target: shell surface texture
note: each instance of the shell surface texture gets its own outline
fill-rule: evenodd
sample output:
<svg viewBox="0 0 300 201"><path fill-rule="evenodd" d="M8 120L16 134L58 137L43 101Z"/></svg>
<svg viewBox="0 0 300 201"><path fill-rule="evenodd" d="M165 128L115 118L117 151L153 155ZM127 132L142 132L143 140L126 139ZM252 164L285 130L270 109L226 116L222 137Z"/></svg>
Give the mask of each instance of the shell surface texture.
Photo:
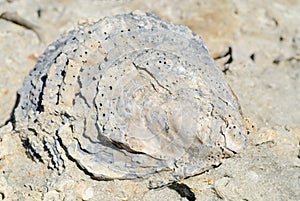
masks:
<svg viewBox="0 0 300 201"><path fill-rule="evenodd" d="M247 135L242 123L242 117L237 100L226 83L221 72L216 66L201 38L186 27L163 21L151 13L130 13L106 18L68 33L49 46L26 78L19 92L20 101L14 112L15 127L33 158L46 163L55 169L63 168L65 158L72 160L82 169L94 178L101 180L146 178L153 175L166 173L168 181L174 181L195 175L220 164L220 159L230 156L241 151L246 145Z"/></svg>

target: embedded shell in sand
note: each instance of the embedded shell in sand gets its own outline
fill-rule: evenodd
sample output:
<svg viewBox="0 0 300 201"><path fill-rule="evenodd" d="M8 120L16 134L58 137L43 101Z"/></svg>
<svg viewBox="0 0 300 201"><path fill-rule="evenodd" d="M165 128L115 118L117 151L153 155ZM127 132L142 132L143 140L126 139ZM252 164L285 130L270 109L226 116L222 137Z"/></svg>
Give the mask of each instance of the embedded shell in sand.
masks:
<svg viewBox="0 0 300 201"><path fill-rule="evenodd" d="M47 162L50 166L58 169L64 167L63 154L74 161L84 170L97 179L127 179L144 178L160 172L169 172L170 181L180 179L198 174L220 163L220 159L238 152L245 146L247 140L245 130L242 125L242 118L239 106L229 87L225 82L222 74L209 55L206 47L201 39L186 27L161 21L158 17L148 13L144 13L119 15L105 18L95 23L70 32L49 46L27 78L19 91L20 101L15 111L15 128L19 133L30 154L40 161Z"/></svg>

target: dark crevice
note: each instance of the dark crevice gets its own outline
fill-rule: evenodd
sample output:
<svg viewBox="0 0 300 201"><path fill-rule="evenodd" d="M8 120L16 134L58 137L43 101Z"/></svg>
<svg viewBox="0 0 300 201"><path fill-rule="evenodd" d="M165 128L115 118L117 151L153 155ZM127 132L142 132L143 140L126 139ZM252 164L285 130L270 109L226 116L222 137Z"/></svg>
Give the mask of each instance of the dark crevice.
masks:
<svg viewBox="0 0 300 201"><path fill-rule="evenodd" d="M89 137L86 133L87 121L85 117L83 123L84 123L83 130L83 137L87 138L92 144L94 144L98 143L98 142L91 139L91 137ZM80 144L79 140L78 143ZM86 152L90 153L87 151L86 151Z"/></svg>
<svg viewBox="0 0 300 201"><path fill-rule="evenodd" d="M66 71L64 70L62 70L61 73L62 78L64 79L66 75Z"/></svg>
<svg viewBox="0 0 300 201"><path fill-rule="evenodd" d="M82 151L91 155L94 153L90 151L83 147L79 140L78 139L74 139L76 140L81 151ZM91 138L89 136L88 139L92 142ZM86 137L85 135L84 137Z"/></svg>
<svg viewBox="0 0 300 201"><path fill-rule="evenodd" d="M58 132L56 132L57 141L58 141L60 146L64 149L66 155L71 161L75 163L77 167L81 170L87 175L91 177L93 179L98 180L100 179L95 178L95 176L91 173L89 172L76 161L77 160L73 158L68 152L68 151L67 147L63 144L62 140L58 134Z"/></svg>
<svg viewBox="0 0 300 201"><path fill-rule="evenodd" d="M59 94L61 86L62 85L57 85L58 87L58 92L56 94L56 98L57 96L56 101L56 105L58 105L60 100L60 92Z"/></svg>
<svg viewBox="0 0 300 201"><path fill-rule="evenodd" d="M213 116L214 116L214 105L212 104L210 104L212 108L210 112L210 115Z"/></svg>
<svg viewBox="0 0 300 201"><path fill-rule="evenodd" d="M228 47L228 50L224 53L219 56L212 58L215 60L217 60L228 56L229 55L230 56L226 63L224 64L228 64L232 62L233 61L232 54L232 48L230 47Z"/></svg>
<svg viewBox="0 0 300 201"><path fill-rule="evenodd" d="M229 63L230 65L233 61L232 51L232 47L228 47L228 49L225 53L220 55L221 56L214 57L214 60L216 60L224 58L228 56L229 56L229 57L225 63L224 64L224 69L222 71L225 75L229 69Z"/></svg>
<svg viewBox="0 0 300 201"><path fill-rule="evenodd" d="M44 151L48 154L48 156L51 160L51 164L53 164L55 168L56 166L54 161L54 157L50 150L45 143L43 143L43 147ZM52 170L54 169L52 167L48 165L48 168Z"/></svg>
<svg viewBox="0 0 300 201"><path fill-rule="evenodd" d="M221 163L219 163L218 164L214 164L213 163L212 168L214 168L214 169L219 167L223 164Z"/></svg>
<svg viewBox="0 0 300 201"><path fill-rule="evenodd" d="M38 18L41 18L42 11L39 7L37 10L37 14Z"/></svg>
<svg viewBox="0 0 300 201"><path fill-rule="evenodd" d="M57 142L58 141L60 146L64 149L66 155L69 159L71 161L75 163L77 167L92 179L98 181L110 181L115 179L112 178L107 178L106 176L98 175L96 176L94 175L81 165L80 164L78 161L69 154L68 149L63 143L62 140L58 134L57 132L56 134L57 138Z"/></svg>
<svg viewBox="0 0 300 201"><path fill-rule="evenodd" d="M225 65L224 69L222 71L226 76L227 72L228 70L229 72L229 65Z"/></svg>
<svg viewBox="0 0 300 201"><path fill-rule="evenodd" d="M98 142L96 143L99 143L103 145L104 146L109 147L113 149L115 149L114 145L112 144L111 143L110 139L109 139L105 136L102 134L104 129L99 125L99 109L97 105L97 103L96 96L97 98L100 90L99 87L99 80L97 83L96 92L95 96L93 100L93 104L96 110L96 117L95 126L98 132L98 137L97 135Z"/></svg>
<svg viewBox="0 0 300 201"><path fill-rule="evenodd" d="M80 88L84 88L82 86L82 82L80 80L80 76L78 76L77 79L78 85L79 83Z"/></svg>
<svg viewBox="0 0 300 201"><path fill-rule="evenodd" d="M225 144L225 147L222 148L223 153L225 149L230 152L234 154L237 154L237 152L233 150L228 148L227 143L226 136L222 129L221 125L220 127L220 131L219 131L222 136L223 136ZM226 127L228 127L228 123L226 119L225 121L224 119L222 120L226 123Z"/></svg>
<svg viewBox="0 0 300 201"><path fill-rule="evenodd" d="M159 86L167 91L168 91L169 94L172 95L172 92L170 91L171 90L161 84L155 77L152 73L145 68L144 68L137 66L134 62L132 63L134 66L138 71L141 70L147 73L150 77L154 79L155 81Z"/></svg>
<svg viewBox="0 0 300 201"><path fill-rule="evenodd" d="M114 139L109 139L111 140L111 144L118 148L123 150L129 153L134 154L141 155L145 155L151 158L158 160L164 160L157 157L155 157L146 153L146 152L137 151L131 148L127 145L121 142L113 140Z"/></svg>
<svg viewBox="0 0 300 201"><path fill-rule="evenodd" d="M91 108L91 107L86 98L82 95L81 91L77 93L76 92L75 96L78 96L83 99L85 104L90 108ZM80 76L78 76L77 79L78 85L79 83L80 88L84 88L81 86L83 86L81 80L80 81Z"/></svg>
<svg viewBox="0 0 300 201"><path fill-rule="evenodd" d="M280 36L279 39L279 41L284 41L284 37L282 36Z"/></svg>
<svg viewBox="0 0 300 201"><path fill-rule="evenodd" d="M250 55L250 59L254 62L255 62L255 53L254 53Z"/></svg>
<svg viewBox="0 0 300 201"><path fill-rule="evenodd" d="M36 160L43 163L43 159L42 158L35 150L30 143L28 139L26 141L25 139L22 143L23 146L26 150L26 155L31 159L34 161L36 161Z"/></svg>
<svg viewBox="0 0 300 201"><path fill-rule="evenodd" d="M230 46L228 52L225 56L226 56L230 55L229 56L228 60L224 63L226 64L224 65L229 64L233 62L232 52L232 48Z"/></svg>
<svg viewBox="0 0 300 201"><path fill-rule="evenodd" d="M279 23L277 19L273 17L272 19L275 24L276 28L279 24Z"/></svg>
<svg viewBox="0 0 300 201"><path fill-rule="evenodd" d="M227 107L229 105L227 101L224 100L220 97L217 98L226 104Z"/></svg>
<svg viewBox="0 0 300 201"><path fill-rule="evenodd" d="M60 99L61 93L60 95L61 87L63 91L64 90L63 85L63 83L64 81L65 83L66 71L67 70L63 69L60 74L61 74L62 78L63 81L62 80L61 84L56 85L58 86L58 92L56 94L57 98L56 101L56 105L59 105ZM66 65L70 64L69 63L69 60L67 57Z"/></svg>
<svg viewBox="0 0 300 201"><path fill-rule="evenodd" d="M190 188L190 187L185 184L181 183L173 182L175 183L173 183L169 186L167 187L169 188L176 191L182 198L185 198L190 201L195 201L196 199L195 195L191 189Z"/></svg>
<svg viewBox="0 0 300 201"><path fill-rule="evenodd" d="M274 64L278 65L281 61L280 58L277 58L273 60L273 64Z"/></svg>
<svg viewBox="0 0 300 201"><path fill-rule="evenodd" d="M156 92L158 92L157 89L156 89L154 84L152 82L151 85Z"/></svg>
<svg viewBox="0 0 300 201"><path fill-rule="evenodd" d="M7 125L10 121L12 124L13 129L15 129L16 125L15 126L16 121L15 116L15 110L19 104L20 100L20 96L17 92L16 97L16 99L15 104L10 114L10 118L4 122L4 124L0 126L1 127Z"/></svg>
<svg viewBox="0 0 300 201"><path fill-rule="evenodd" d="M43 97L44 93L44 89L46 85L47 75L45 75L41 77L41 80L43 84L42 83L42 88L40 93L39 96L37 104L37 109L35 109L39 112L44 112L44 106L42 104Z"/></svg>
<svg viewBox="0 0 300 201"><path fill-rule="evenodd" d="M54 59L53 63L56 64L57 62L57 58L61 56L62 52L58 53L58 54Z"/></svg>
<svg viewBox="0 0 300 201"><path fill-rule="evenodd" d="M49 158L51 159L51 163L53 166L54 167L49 166L47 167L53 170L53 167L57 169L59 169L60 166L64 168L65 168L65 166L62 158L61 157L61 156L56 147L57 147L57 144L55 140L53 145L49 144L46 142L42 143L44 144L43 148L46 153L48 153Z"/></svg>
<svg viewBox="0 0 300 201"><path fill-rule="evenodd" d="M89 107L87 108L91 108L87 100L82 94L81 92L77 93L76 92L75 96L78 96L84 100L84 103Z"/></svg>

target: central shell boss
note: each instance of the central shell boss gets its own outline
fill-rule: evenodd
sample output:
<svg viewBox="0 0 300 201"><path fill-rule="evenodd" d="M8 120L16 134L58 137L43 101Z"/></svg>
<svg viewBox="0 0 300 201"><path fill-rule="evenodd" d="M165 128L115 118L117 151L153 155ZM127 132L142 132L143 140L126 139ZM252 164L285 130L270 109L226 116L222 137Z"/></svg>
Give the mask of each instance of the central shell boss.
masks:
<svg viewBox="0 0 300 201"><path fill-rule="evenodd" d="M200 37L184 26L162 21L152 13L136 14L131 13L109 17L70 32L49 46L26 78L19 92L20 101L15 110L15 127L29 152L34 158L46 163L51 167L58 169L65 166L64 158L70 159L96 179L126 179L145 178L151 175L168 171L173 178L180 179L195 175L220 164L220 159L231 156L245 148L247 136L238 102L225 81L222 73L215 65Z"/></svg>

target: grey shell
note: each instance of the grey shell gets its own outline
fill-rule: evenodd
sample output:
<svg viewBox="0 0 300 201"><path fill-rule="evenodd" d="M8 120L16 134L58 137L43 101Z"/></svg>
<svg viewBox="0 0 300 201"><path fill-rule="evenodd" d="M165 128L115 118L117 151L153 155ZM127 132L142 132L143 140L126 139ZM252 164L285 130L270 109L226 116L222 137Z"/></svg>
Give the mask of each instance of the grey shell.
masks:
<svg viewBox="0 0 300 201"><path fill-rule="evenodd" d="M176 180L195 175L220 164L220 159L237 153L245 147L247 139L238 102L225 82L221 72L215 65L202 39L186 27L162 21L151 13L137 14L132 13L105 18L95 23L70 32L49 46L24 81L23 88L19 90L20 100L14 114L16 122L15 126L31 155L54 168L64 168L64 155L96 179L128 179L143 178L162 172L168 172L171 176L168 180Z"/></svg>

